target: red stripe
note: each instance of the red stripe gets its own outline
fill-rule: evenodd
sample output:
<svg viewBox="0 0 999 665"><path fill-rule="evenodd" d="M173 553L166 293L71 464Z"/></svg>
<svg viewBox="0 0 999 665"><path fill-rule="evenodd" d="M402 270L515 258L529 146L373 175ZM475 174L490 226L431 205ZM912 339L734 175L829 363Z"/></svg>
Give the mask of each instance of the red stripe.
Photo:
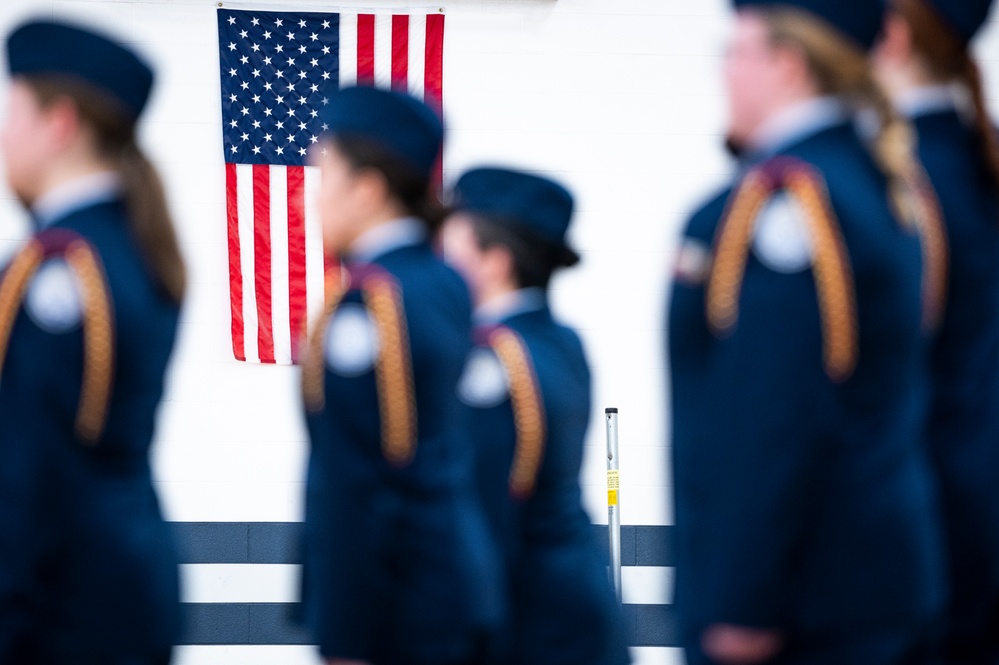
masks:
<svg viewBox="0 0 999 665"><path fill-rule="evenodd" d="M237 185L237 174L236 163L226 163L226 193L227 221L231 314L231 329L233 353L237 360L245 361L243 309L243 297L238 220Z"/></svg>
<svg viewBox="0 0 999 665"><path fill-rule="evenodd" d="M425 91L424 100L443 117L443 57L444 23L445 16L441 14L428 14L426 24L425 64L424 87ZM443 181L443 155L439 153L434 170L434 177L433 188L438 189Z"/></svg>
<svg viewBox="0 0 999 665"><path fill-rule="evenodd" d="M440 115L442 111L443 64L444 14L428 14L426 22L425 67L425 101L437 110Z"/></svg>
<svg viewBox="0 0 999 665"><path fill-rule="evenodd" d="M258 352L260 361L264 363L274 363L273 329L271 285L270 188L270 167L266 165L253 165L254 256L255 286L258 324Z"/></svg>
<svg viewBox="0 0 999 665"><path fill-rule="evenodd" d="M374 86L375 82L375 16L371 14L359 14L357 18L358 37L357 44L357 84L362 85Z"/></svg>
<svg viewBox="0 0 999 665"><path fill-rule="evenodd" d="M409 26L409 15L392 15L392 79L391 86L393 90L406 93L408 84Z"/></svg>
<svg viewBox="0 0 999 665"><path fill-rule="evenodd" d="M296 349L306 333L305 322L307 309L305 216L305 200L304 167L290 165L287 169L288 214L289 303L289 318L293 359L297 358Z"/></svg>

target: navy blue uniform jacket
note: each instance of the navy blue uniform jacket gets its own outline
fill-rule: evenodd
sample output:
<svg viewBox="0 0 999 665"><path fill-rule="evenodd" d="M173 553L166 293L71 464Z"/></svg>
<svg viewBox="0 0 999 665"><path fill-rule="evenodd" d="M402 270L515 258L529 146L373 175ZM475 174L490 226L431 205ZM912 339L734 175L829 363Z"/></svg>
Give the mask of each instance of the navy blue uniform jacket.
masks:
<svg viewBox="0 0 999 665"><path fill-rule="evenodd" d="M496 558L472 484L472 455L458 438L456 386L471 342L470 300L462 279L436 257L428 243L420 241L391 249L366 266L351 266L352 283L327 328L321 379L325 393L325 407L309 412L307 420L312 446L308 469L304 547L303 599L306 622L323 655L362 659L378 664L437 664L471 662L480 651L492 626L499 620ZM377 383L376 356L384 356L392 342L370 330L376 307L362 304L369 277L394 288L404 328L402 352L410 359L412 382L397 368L384 368L384 384ZM405 390L415 407L415 444L408 459L394 460L385 452L381 399L387 391ZM373 347L357 349L352 342L378 338Z"/></svg>
<svg viewBox="0 0 999 665"><path fill-rule="evenodd" d="M490 525L502 549L511 601L511 622L505 636L509 657L502 662L525 664L619 665L630 661L620 611L607 574L607 556L593 539L592 526L582 507L579 477L586 432L591 414L590 372L576 332L555 322L546 304L505 317L497 330L513 331L518 338L539 393L543 436L538 464L529 471L530 477L512 480L519 441L510 389L504 382L490 387L473 383L490 383L492 373L470 361L462 386L463 400L469 404L469 437L476 446L478 486L486 507ZM476 354L494 354L488 344L476 350ZM487 327L478 337L491 334Z"/></svg>
<svg viewBox="0 0 999 665"><path fill-rule="evenodd" d="M178 570L173 544L155 495L147 456L180 310L155 284L129 232L122 201L110 201L79 209L58 220L46 234L70 231L84 237L102 261L113 312L113 378L104 432L91 445L80 440L74 425L81 394L84 354L83 332L78 324L62 332L38 324L26 305L17 311L0 383L0 576L0 663L134 664L166 663L179 634Z"/></svg>
<svg viewBox="0 0 999 665"><path fill-rule="evenodd" d="M919 155L939 199L947 234L950 256L947 296L942 324L931 346L933 389L928 425L929 443L940 483L950 562L953 607L951 630L961 633L983 633L999 608L999 484L995 481L999 462L999 192L984 170L976 138L954 110L942 110L917 116L913 121L918 134Z"/></svg>
<svg viewBox="0 0 999 665"><path fill-rule="evenodd" d="M789 638L906 631L937 613L943 598L939 526L928 462L923 454L922 407L928 381L921 355L921 261L919 240L890 215L884 181L850 125L844 122L816 130L781 150L780 158L806 164L824 180L855 284L856 349L853 371L833 382L824 364L823 323L812 269L777 271L760 260L760 247L749 251L734 328L720 336L707 327L705 285L688 270L675 281L668 326L672 393L677 548L676 604L684 646L696 649L705 626L718 622L782 629ZM724 192L693 215L684 233L682 251L711 248L731 192Z"/></svg>

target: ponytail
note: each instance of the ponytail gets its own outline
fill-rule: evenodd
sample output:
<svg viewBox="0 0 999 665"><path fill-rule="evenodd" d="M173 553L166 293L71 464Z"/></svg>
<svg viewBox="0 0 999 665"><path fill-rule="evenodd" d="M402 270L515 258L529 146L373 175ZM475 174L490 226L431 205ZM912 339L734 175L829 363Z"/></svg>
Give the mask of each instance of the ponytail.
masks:
<svg viewBox="0 0 999 665"><path fill-rule="evenodd" d="M186 283L186 273L172 221L168 210L164 188L156 170L133 140L128 142L121 150L119 161L119 170L132 229L137 243L164 291L176 302L180 302L184 295Z"/></svg>
<svg viewBox="0 0 999 665"><path fill-rule="evenodd" d="M337 135L333 137L333 143L338 151L346 158L354 170L371 169L381 174L384 179L390 196L394 198L406 214L417 218L423 222L431 236L436 235L449 211L441 202L440 197L429 176L421 173L382 147L364 138Z"/></svg>
<svg viewBox="0 0 999 665"><path fill-rule="evenodd" d="M994 186L999 187L999 138L988 113L983 82L979 68L971 54L968 46L925 0L892 0L889 7L908 24L912 37L913 48L919 53L931 77L941 82L958 82L966 89L972 102L973 120L973 129L976 134L983 166Z"/></svg>
<svg viewBox="0 0 999 665"><path fill-rule="evenodd" d="M842 96L850 100L856 110L873 113L877 121L868 148L875 163L886 179L889 201L897 218L905 223L916 224L922 215L923 199L915 185L919 171L915 155L915 139L913 129L896 110L874 77L871 65L865 53L806 12L789 7L769 7L758 10L769 28L771 41L775 44L797 48L806 59L816 85L821 94Z"/></svg>
<svg viewBox="0 0 999 665"><path fill-rule="evenodd" d="M129 229L155 281L170 299L179 303L185 292L186 274L174 227L167 205L165 192L158 174L153 166L142 152L135 139L135 121L111 98L93 87L70 78L54 76L32 76L24 78L42 106L48 106L60 99L69 99L76 107L81 119L93 132L99 157L115 167L120 177L128 214Z"/></svg>

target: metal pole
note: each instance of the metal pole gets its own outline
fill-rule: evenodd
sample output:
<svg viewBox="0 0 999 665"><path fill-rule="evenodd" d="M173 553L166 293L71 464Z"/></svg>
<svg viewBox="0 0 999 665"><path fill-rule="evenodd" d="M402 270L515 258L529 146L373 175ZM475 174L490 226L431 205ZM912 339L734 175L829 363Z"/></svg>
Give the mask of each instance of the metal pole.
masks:
<svg viewBox="0 0 999 665"><path fill-rule="evenodd" d="M618 408L606 408L605 413L607 448L608 521L611 574L618 601L622 601L621 554L621 539L619 493L618 438Z"/></svg>

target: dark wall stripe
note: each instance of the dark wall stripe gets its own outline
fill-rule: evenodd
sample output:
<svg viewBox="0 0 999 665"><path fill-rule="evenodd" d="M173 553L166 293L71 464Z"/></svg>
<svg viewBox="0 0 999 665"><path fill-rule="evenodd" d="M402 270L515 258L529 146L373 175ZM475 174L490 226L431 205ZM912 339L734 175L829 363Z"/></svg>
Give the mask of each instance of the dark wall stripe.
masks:
<svg viewBox="0 0 999 665"><path fill-rule="evenodd" d="M286 564L299 562L296 542L302 524L287 522L173 522L173 526L178 544L182 563L221 563ZM673 526L624 525L621 530L622 550L622 566L674 566ZM607 526L593 525L594 536L602 548L607 552L608 542Z"/></svg>
<svg viewBox="0 0 999 665"><path fill-rule="evenodd" d="M311 643L306 631L292 622L292 615L298 606L294 604L268 603L223 603L201 604L184 604L186 629L181 645L307 645ZM632 646L669 647L679 646L674 609L668 605L623 605L623 613Z"/></svg>

